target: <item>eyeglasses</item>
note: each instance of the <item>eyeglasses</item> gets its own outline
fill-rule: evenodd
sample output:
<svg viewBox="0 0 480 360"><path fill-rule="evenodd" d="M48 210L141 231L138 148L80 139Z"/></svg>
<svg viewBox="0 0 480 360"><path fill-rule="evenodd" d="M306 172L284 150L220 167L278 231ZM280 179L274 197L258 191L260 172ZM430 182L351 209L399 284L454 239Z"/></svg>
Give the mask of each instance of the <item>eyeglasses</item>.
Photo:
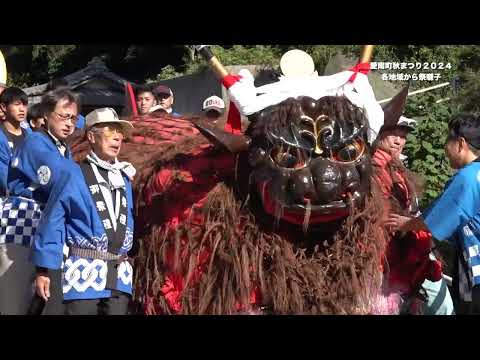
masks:
<svg viewBox="0 0 480 360"><path fill-rule="evenodd" d="M54 111L54 113L62 120L64 121L71 120L73 124L74 123L77 121L78 117L77 115L72 115L68 114L62 115L64 114L60 114Z"/></svg>
<svg viewBox="0 0 480 360"><path fill-rule="evenodd" d="M106 126L95 130L97 133L102 134L106 137L108 138L112 138L117 134L122 136L123 139L125 136L123 129L119 128L110 127Z"/></svg>

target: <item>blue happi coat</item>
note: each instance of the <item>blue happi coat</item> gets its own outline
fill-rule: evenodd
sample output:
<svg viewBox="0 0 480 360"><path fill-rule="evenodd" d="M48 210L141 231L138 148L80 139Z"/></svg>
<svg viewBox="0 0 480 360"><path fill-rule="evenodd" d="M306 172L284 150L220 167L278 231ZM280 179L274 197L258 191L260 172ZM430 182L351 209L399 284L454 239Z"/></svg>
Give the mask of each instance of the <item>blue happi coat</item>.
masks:
<svg viewBox="0 0 480 360"><path fill-rule="evenodd" d="M61 155L55 143L55 140L49 136L47 132L42 131L33 132L26 137L22 145L15 150L11 163L8 176L8 187L10 195L33 199L41 204L45 204L52 190L52 185L63 167L63 162L68 162L73 163L70 150L66 148L65 157ZM54 181L44 181L51 176Z"/></svg>
<svg viewBox="0 0 480 360"><path fill-rule="evenodd" d="M3 131L0 131L0 194L6 194L7 181L8 169L10 161L12 155L12 151L9 145L8 140Z"/></svg>
<svg viewBox="0 0 480 360"><path fill-rule="evenodd" d="M1 214L0 243L23 245L29 247L33 240L33 236L41 215L41 211L50 196L53 181L45 181L56 177L61 170L64 162L73 162L70 158L70 153L67 148L64 158L60 153L57 147L56 142L48 133L42 130L37 132L31 133L26 137L21 145L16 148L11 158L10 165L7 171L6 185L9 193L2 203Z"/></svg>
<svg viewBox="0 0 480 360"><path fill-rule="evenodd" d="M108 240L107 235L90 192L90 187L86 184L83 173L78 165L72 162L64 161L55 176L52 175L48 185L53 188L44 210L34 238L32 249L32 259L36 266L52 269L59 269L62 263L64 242L70 247L96 250L100 252L107 252ZM63 291L65 300L91 299L111 297L111 289L106 289L107 271L107 262L100 259L85 258L69 255L65 260L63 268ZM124 255L131 249L133 241L133 204L131 183L127 176L124 175L126 199L122 199L122 206L127 207L126 235L118 254ZM132 290L132 268L128 261L123 261L117 265L116 283L115 290L131 294Z"/></svg>
<svg viewBox="0 0 480 360"><path fill-rule="evenodd" d="M9 140L5 134L4 131L0 130L0 195L6 194L7 185L7 181L9 169L10 161L12 157L13 153L13 143L10 143ZM30 132L24 132L25 137Z"/></svg>

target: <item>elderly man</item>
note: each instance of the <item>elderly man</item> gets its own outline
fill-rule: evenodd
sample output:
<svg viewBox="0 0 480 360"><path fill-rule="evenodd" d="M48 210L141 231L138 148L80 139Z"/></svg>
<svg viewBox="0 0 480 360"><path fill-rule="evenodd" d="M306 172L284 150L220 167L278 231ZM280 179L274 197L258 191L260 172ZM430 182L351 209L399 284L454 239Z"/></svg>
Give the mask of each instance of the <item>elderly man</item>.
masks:
<svg viewBox="0 0 480 360"><path fill-rule="evenodd" d="M3 251L0 255L0 270L3 274L0 278L0 311L7 314L25 314L32 299L32 283L34 272L34 268L28 258L34 233L40 218L42 210L48 200L57 190L52 184L51 179L58 177L64 167L63 163L68 162L75 164L70 158L70 152L64 140L74 131L79 109L79 101L77 96L68 90L60 89L45 95L42 99L42 105L47 123L46 127L27 136L14 152L8 173L8 189L9 195L4 202L1 214L2 222L8 225L1 227L0 242L5 244ZM60 288L60 276L58 272L53 274L55 286L55 295ZM56 312L53 300L45 311Z"/></svg>
<svg viewBox="0 0 480 360"><path fill-rule="evenodd" d="M122 163L117 160L124 139L132 126L128 121L120 120L112 108L103 108L94 111L86 116L86 131L91 150L86 159L79 165L64 162L64 168L59 177L50 181L58 190L54 196L49 199L34 239L32 260L37 267L35 286L37 294L47 302L50 296L50 271L61 267L64 243L68 244L68 253L62 272L63 292L66 314L73 315L119 315L127 313L132 287L132 267L128 261L128 254L133 242L133 205L131 181L136 171L129 163Z"/></svg>
<svg viewBox="0 0 480 360"><path fill-rule="evenodd" d="M417 234L410 233L404 234L392 234L387 255L388 262L385 266L388 270L385 283L390 291L398 291L405 297L404 312L410 312L421 313L429 315L453 315L453 303L447 286L444 280L434 281L427 280L429 275L424 275L421 271L421 265L435 259L432 253L429 258L424 259L424 252L429 253L430 235L426 233L421 234L427 245L427 249L419 250ZM401 116L396 124L385 124L380 130L374 146L374 152L372 158L375 182L384 196L389 209L393 213L401 213L407 217L416 217L419 211L417 193L414 175L407 170L400 159L406 142L407 134L414 129L415 121ZM420 303L420 307L413 307L419 304L415 298L419 285L426 296L426 302ZM419 258L422 264L410 263L410 258Z"/></svg>

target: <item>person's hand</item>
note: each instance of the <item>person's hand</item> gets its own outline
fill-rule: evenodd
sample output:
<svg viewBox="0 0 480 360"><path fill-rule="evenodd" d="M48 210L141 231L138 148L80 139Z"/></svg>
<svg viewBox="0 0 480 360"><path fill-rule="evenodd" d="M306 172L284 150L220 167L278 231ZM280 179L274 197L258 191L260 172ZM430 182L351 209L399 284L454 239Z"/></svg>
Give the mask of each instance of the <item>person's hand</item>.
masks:
<svg viewBox="0 0 480 360"><path fill-rule="evenodd" d="M41 273L37 273L35 280L35 289L38 296L39 296L47 302L50 296L50 279L47 274Z"/></svg>
<svg viewBox="0 0 480 360"><path fill-rule="evenodd" d="M392 232L396 232L397 231L411 219L410 217L403 216L396 214L391 214L385 222L386 227Z"/></svg>

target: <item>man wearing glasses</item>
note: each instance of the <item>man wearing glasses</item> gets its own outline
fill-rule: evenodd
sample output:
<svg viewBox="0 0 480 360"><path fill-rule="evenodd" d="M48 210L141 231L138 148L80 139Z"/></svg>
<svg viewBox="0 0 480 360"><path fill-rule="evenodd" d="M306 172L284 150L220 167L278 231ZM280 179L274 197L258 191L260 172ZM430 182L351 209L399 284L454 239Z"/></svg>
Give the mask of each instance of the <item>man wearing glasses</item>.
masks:
<svg viewBox="0 0 480 360"><path fill-rule="evenodd" d="M66 138L74 132L80 105L78 97L67 89L60 89L47 93L42 99L41 104L46 120L46 128L30 134L14 152L9 168L7 186L9 195L4 204L1 216L2 224L8 224L1 227L0 240L6 243L12 249L3 260L10 266L0 282L0 296L8 306L2 310L8 314L25 314L32 299L32 287L33 269L29 259L30 247L43 210L48 200L57 196L58 189L53 185L62 172L70 171L68 165L74 165L69 149L65 142ZM53 285L52 289L53 301L49 302L45 312L57 313L61 312L61 272L51 272Z"/></svg>
<svg viewBox="0 0 480 360"><path fill-rule="evenodd" d="M129 164L117 160L124 139L133 126L127 121L119 119L117 114L112 108L102 108L94 111L86 116L86 131L91 150L80 166L69 164L70 170L62 172L52 183L58 190L55 197L50 198L42 215L42 219L35 235L32 258L37 268L35 287L37 294L48 303L50 292L50 272L61 267L64 244L67 243L69 251L62 270L63 296L67 315L126 315L132 290L132 267L128 261L128 253L133 243L133 204L131 180L135 174L135 169Z"/></svg>

